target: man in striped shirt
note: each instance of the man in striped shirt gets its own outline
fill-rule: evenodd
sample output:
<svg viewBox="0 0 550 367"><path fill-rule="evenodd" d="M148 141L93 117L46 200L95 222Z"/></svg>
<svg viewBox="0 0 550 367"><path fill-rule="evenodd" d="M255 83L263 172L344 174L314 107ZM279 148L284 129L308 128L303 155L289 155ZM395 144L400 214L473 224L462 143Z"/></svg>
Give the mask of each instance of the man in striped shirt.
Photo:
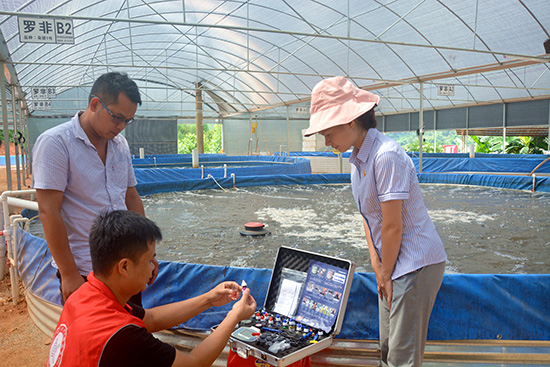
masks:
<svg viewBox="0 0 550 367"><path fill-rule="evenodd" d="M95 219L99 214L115 210L128 209L144 215L144 208L140 197L135 187L137 183L133 170L128 142L120 133L132 122L141 99L138 87L126 74L113 72L101 75L93 85L86 110L77 112L71 120L48 130L39 136L33 148L33 186L37 191L40 219L43 225L45 237L61 282L62 303L83 284L88 273L92 270L88 240L89 232ZM140 295L132 302L141 304ZM151 283L156 275L152 274Z"/></svg>

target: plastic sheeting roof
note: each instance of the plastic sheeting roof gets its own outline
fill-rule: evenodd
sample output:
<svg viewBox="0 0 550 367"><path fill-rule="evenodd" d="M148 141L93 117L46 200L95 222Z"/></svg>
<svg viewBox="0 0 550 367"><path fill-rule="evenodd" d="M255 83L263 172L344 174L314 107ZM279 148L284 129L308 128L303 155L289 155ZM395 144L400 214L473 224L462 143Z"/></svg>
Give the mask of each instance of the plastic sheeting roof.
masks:
<svg viewBox="0 0 550 367"><path fill-rule="evenodd" d="M307 101L313 86L324 77L344 75L359 85L383 96L378 113L390 114L419 108L419 80L424 84L424 109L430 109L527 99L550 98L550 59L542 45L550 36L550 3L546 0L509 0L491 1L469 0L269 0L176 0L172 1L144 0L109 1L105 0L0 0L0 36L6 43L0 47L1 56L10 72L8 78L26 92L25 100L30 106L31 86L56 86L58 94L75 87L87 92L95 79L104 72L114 70L127 72L139 85L146 103L138 111L138 115L194 115L195 89L198 82L204 91L205 115L226 116ZM18 17L62 17L73 21L74 44L20 43ZM454 85L454 96L438 96L438 84ZM58 100L50 113L69 114Z"/></svg>

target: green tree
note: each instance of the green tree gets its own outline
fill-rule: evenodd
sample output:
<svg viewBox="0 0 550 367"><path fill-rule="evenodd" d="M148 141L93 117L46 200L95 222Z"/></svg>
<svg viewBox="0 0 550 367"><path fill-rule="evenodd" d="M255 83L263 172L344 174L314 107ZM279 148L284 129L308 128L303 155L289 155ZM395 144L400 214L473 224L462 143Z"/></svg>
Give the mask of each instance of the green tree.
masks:
<svg viewBox="0 0 550 367"><path fill-rule="evenodd" d="M192 153L192 150L197 148L197 142L196 125L190 124L182 124L178 126L178 154L188 154ZM221 124L203 124L203 131L204 153L219 153L222 147L221 130Z"/></svg>
<svg viewBox="0 0 550 367"><path fill-rule="evenodd" d="M527 137L506 137L504 153L513 154L543 154L548 148L548 142L547 137ZM470 136L476 143L476 152L483 153L498 153L502 152L502 145L503 140L502 136Z"/></svg>
<svg viewBox="0 0 550 367"><path fill-rule="evenodd" d="M530 137L523 136L513 138L509 143L507 139L506 153L517 154L544 154L543 150L548 149L548 142L546 137Z"/></svg>

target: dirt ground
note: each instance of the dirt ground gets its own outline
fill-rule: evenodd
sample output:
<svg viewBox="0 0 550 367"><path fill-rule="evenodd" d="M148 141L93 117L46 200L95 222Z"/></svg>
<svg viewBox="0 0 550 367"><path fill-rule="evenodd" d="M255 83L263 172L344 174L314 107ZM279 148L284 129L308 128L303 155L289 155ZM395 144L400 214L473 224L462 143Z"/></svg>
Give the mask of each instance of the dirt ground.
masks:
<svg viewBox="0 0 550 367"><path fill-rule="evenodd" d="M27 306L23 295L24 291L21 285L19 285L21 295L18 301L18 305L14 306L12 301L11 286L8 273L0 282L0 365L14 367L24 367L45 366L49 349L50 337L41 332L35 325L30 318L27 312ZM6 171L4 166L0 166L0 192L7 191L7 186ZM12 172L12 190L17 190L17 176L14 169ZM31 182L30 177L26 181L27 187ZM2 155L4 152L3 145L0 149ZM22 189L28 188L22 185ZM12 155L15 150L11 149Z"/></svg>

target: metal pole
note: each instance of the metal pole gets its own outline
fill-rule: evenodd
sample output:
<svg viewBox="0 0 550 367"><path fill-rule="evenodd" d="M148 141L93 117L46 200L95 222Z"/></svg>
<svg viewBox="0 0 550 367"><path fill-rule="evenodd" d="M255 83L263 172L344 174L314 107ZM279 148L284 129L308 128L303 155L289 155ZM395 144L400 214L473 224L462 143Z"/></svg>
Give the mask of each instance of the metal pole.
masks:
<svg viewBox="0 0 550 367"><path fill-rule="evenodd" d="M13 84L11 89L12 97L12 101L13 123L13 136L15 151L16 166L17 184L17 190L21 190L21 175L19 159L19 148L17 136L18 131L17 116L17 106L15 98L16 88Z"/></svg>
<svg viewBox="0 0 550 367"><path fill-rule="evenodd" d="M437 114L435 109L433 110L434 116L434 153L438 152L437 151L437 127L436 129L437 123Z"/></svg>
<svg viewBox="0 0 550 367"><path fill-rule="evenodd" d="M420 82L420 97L419 118L419 173L422 173L423 169L423 147L422 149L423 141L423 130L424 126L423 115L423 82Z"/></svg>
<svg viewBox="0 0 550 367"><path fill-rule="evenodd" d="M467 140L469 136L469 107L467 107L466 110L466 135L463 146L463 153L465 153L469 151L467 146L466 145Z"/></svg>
<svg viewBox="0 0 550 367"><path fill-rule="evenodd" d="M503 103L503 137L502 148L502 152L505 153L506 145L505 141L506 137L506 105L507 104Z"/></svg>
<svg viewBox="0 0 550 367"><path fill-rule="evenodd" d="M196 83L196 126L197 148L199 153L203 154L204 152L203 126L203 115L202 96L201 83Z"/></svg>
<svg viewBox="0 0 550 367"><path fill-rule="evenodd" d="M549 101L549 108L548 125L548 139L547 144L548 142L548 147L547 149L550 153L550 99Z"/></svg>
<svg viewBox="0 0 550 367"><path fill-rule="evenodd" d="M25 188L26 186L26 162L25 145L21 145L21 157L22 165L21 163L22 169L22 184ZM19 113L19 125L25 132L24 117L24 111L22 108L21 100L19 100L17 105ZM24 139L24 134L23 137Z"/></svg>
<svg viewBox="0 0 550 367"><path fill-rule="evenodd" d="M29 118L27 114L24 114L25 118L24 120L25 122L24 127L25 125L25 137L26 143L25 147L27 160L26 165L27 163L27 178L30 178L30 175L32 175L32 157L30 149L29 130Z"/></svg>
<svg viewBox="0 0 550 367"><path fill-rule="evenodd" d="M287 149L289 153L290 151L290 112L290 106L286 106L286 112L287 132Z"/></svg>
<svg viewBox="0 0 550 367"><path fill-rule="evenodd" d="M9 132L7 110L6 82L5 71L5 62L1 61L0 64L0 90L2 106L3 134L4 132L4 142L6 165L6 170L7 188L10 192L12 189L11 164L10 158L9 139Z"/></svg>

